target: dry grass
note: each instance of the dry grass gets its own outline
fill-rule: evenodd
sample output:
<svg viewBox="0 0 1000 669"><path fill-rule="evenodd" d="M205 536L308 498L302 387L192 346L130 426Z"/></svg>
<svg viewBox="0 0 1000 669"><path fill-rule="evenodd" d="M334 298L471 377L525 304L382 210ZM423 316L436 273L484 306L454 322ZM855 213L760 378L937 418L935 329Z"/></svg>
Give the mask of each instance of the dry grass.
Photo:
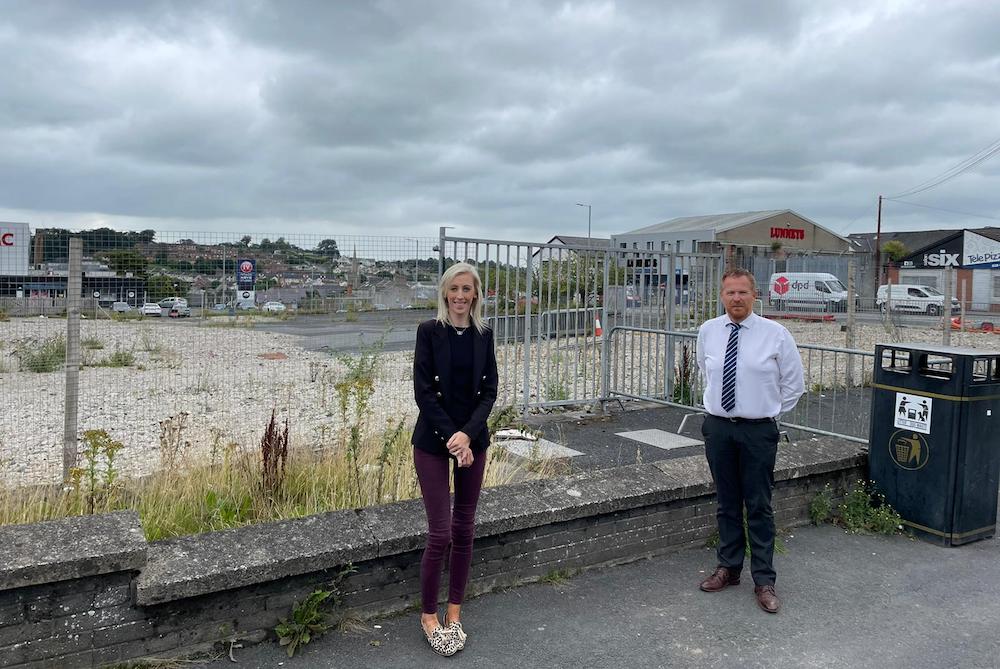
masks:
<svg viewBox="0 0 1000 669"><path fill-rule="evenodd" d="M114 446L111 442L111 467L101 444L84 454L87 461L66 486L41 486L13 489L0 488L0 525L35 522L82 514L128 509L138 511L147 540L155 540L343 509L378 505L417 497L420 491L413 466L409 431L388 427L382 440L369 440L358 449L356 466L346 448L319 454L304 450L290 450L281 483L275 485L272 479L265 483L261 454L223 446L206 462L175 461L174 466L142 479L117 479L114 470ZM497 486L519 480L549 477L554 473L543 467L540 471L510 464L505 450L490 447L484 486Z"/></svg>

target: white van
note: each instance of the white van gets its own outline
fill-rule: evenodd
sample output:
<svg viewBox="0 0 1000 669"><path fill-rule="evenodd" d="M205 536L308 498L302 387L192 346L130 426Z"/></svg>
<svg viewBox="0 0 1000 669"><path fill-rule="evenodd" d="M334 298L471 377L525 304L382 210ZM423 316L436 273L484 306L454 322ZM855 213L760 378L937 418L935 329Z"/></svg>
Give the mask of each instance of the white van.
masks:
<svg viewBox="0 0 1000 669"><path fill-rule="evenodd" d="M770 304L779 310L790 308L804 308L825 311L845 311L847 307L848 293L846 286L834 275L827 273L799 272L784 272L771 274L768 290Z"/></svg>
<svg viewBox="0 0 1000 669"><path fill-rule="evenodd" d="M883 313L889 304L893 311L938 315L942 312L944 301L944 295L934 287L915 284L891 284L891 293L888 293L889 285L882 285L877 289L876 304ZM957 299L951 297L950 306L950 312L955 313L961 309Z"/></svg>

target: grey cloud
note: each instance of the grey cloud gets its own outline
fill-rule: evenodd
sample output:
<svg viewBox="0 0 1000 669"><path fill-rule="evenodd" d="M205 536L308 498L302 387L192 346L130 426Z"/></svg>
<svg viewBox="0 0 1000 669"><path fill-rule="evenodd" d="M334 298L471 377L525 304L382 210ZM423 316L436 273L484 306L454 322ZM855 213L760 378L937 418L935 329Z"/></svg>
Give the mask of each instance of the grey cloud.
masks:
<svg viewBox="0 0 1000 669"><path fill-rule="evenodd" d="M581 230L580 200L594 204L594 234L615 232L682 215L790 207L832 228L870 229L876 194L903 190L937 174L1000 136L999 8L987 3L839 3L485 2L165 2L9 2L0 21L0 43L12 57L0 73L0 142L0 208L129 216L155 227L162 220L306 229L320 221L351 230L436 233L437 225L460 225L463 233L538 238ZM920 203L997 215L999 159L920 197ZM893 203L890 219L901 225L982 224L976 220Z"/></svg>

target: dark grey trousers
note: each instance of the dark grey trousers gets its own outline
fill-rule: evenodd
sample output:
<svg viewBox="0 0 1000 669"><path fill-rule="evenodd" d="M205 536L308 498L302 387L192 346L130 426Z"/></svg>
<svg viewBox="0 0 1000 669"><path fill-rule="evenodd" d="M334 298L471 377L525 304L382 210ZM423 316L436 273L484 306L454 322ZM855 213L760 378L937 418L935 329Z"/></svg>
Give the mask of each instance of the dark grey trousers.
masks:
<svg viewBox="0 0 1000 669"><path fill-rule="evenodd" d="M773 563L775 528L771 500L775 462L779 433L775 421L758 423L736 422L708 415L703 423L702 432L705 439L707 460L717 489L718 502L717 517L720 539L717 551L718 564L738 572L743 568L746 540L749 539L751 555L751 572L755 585L773 585L776 578ZM745 506L748 537L744 534L743 511Z"/></svg>

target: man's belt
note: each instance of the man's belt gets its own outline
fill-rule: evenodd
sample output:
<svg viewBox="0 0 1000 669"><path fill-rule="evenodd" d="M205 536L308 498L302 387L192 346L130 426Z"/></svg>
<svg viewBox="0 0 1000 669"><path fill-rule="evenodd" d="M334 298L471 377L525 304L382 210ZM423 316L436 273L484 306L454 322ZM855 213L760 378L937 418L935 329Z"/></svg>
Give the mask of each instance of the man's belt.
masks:
<svg viewBox="0 0 1000 669"><path fill-rule="evenodd" d="M711 413L712 417L725 421L736 423L757 424L774 422L775 418L750 418L734 417L718 416Z"/></svg>

